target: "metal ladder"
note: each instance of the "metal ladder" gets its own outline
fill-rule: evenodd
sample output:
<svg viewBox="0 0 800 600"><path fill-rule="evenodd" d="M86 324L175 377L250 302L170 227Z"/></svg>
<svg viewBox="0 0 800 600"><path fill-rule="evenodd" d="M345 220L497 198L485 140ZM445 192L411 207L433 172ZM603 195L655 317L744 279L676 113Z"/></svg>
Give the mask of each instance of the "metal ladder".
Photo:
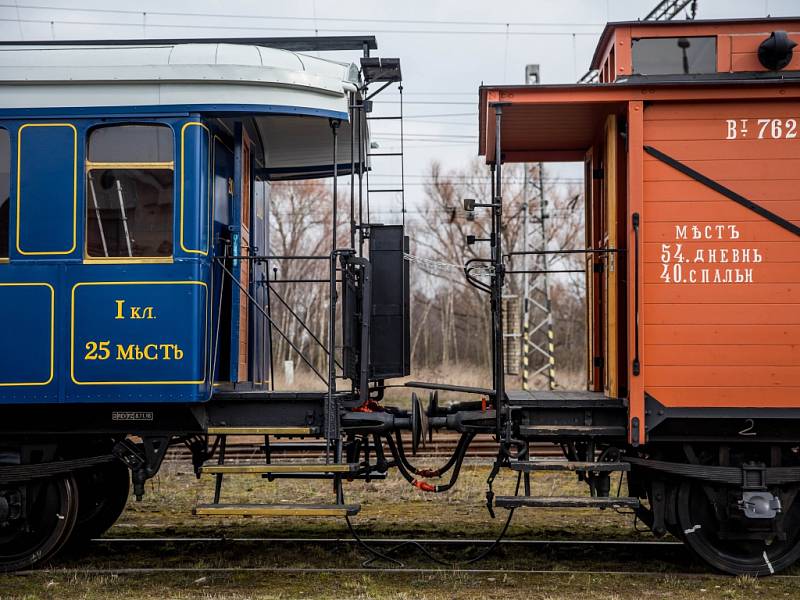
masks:
<svg viewBox="0 0 800 600"><path fill-rule="evenodd" d="M370 221L370 194L400 194L402 211L401 215L403 224L405 220L404 149L404 124L403 91L402 78L399 61L395 59L381 59L367 56L361 59L362 74L365 82L365 87L372 83L384 83L377 91L368 94L362 103L362 113L369 113L371 109L371 98L375 96L394 83L398 83L399 103L399 114L386 116L364 116L365 122L376 121L397 121L399 125L399 152L372 152L370 147L366 148L366 156L370 159L374 157L398 159L400 168L400 181L398 187L373 188L370 184L370 169L365 170L366 184L367 217Z"/></svg>
<svg viewBox="0 0 800 600"><path fill-rule="evenodd" d="M217 464L201 467L200 474L215 476L214 498L212 503L197 505L193 510L194 515L211 517L226 516L287 517L291 516L312 517L344 517L356 515L360 510L360 504L345 504L344 499L342 480L353 476L359 468L359 463L328 462L302 463L273 463L270 448L270 436L317 436L318 432L309 427L209 427L207 433L219 437ZM333 479L336 502L331 504L298 504L294 503L264 504L234 504L221 502L223 481L225 476L255 475L271 480L280 478L293 479ZM226 463L227 437L234 436L258 436L264 439L265 462L261 464L247 463Z"/></svg>

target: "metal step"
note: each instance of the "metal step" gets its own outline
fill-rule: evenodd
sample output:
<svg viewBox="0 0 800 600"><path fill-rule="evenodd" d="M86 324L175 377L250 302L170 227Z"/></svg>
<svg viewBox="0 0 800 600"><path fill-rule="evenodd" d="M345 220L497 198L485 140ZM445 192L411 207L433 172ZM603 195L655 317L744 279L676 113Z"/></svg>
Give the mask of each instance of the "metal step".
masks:
<svg viewBox="0 0 800 600"><path fill-rule="evenodd" d="M328 473L288 472L290 473L281 473L263 474L262 477L269 480L286 479L331 480L342 474ZM383 471L372 471L369 475L369 480L386 480L388 472ZM349 481L354 480L367 480L367 475L362 473L357 475L345 474L343 477Z"/></svg>
<svg viewBox="0 0 800 600"><path fill-rule="evenodd" d="M573 437L583 438L584 437L624 437L628 434L625 426L579 425L522 425L520 428L520 435L524 437L554 438Z"/></svg>
<svg viewBox="0 0 800 600"><path fill-rule="evenodd" d="M615 472L630 471L630 463L624 462L587 462L560 460L529 460L527 461L521 461L511 462L510 468L515 471L529 472L536 471L563 471L586 472Z"/></svg>
<svg viewBox="0 0 800 600"><path fill-rule="evenodd" d="M326 448L326 443L324 442L313 441L301 442L272 442L271 440L269 447L269 452L278 453L289 451L317 451L324 452ZM261 453L266 452L267 448L264 444L259 447Z"/></svg>
<svg viewBox="0 0 800 600"><path fill-rule="evenodd" d="M546 497L521 496L496 496L495 501L495 506L502 508L532 507L545 508L584 508L588 507L601 508L638 508L640 503L638 498L630 497Z"/></svg>
<svg viewBox="0 0 800 600"><path fill-rule="evenodd" d="M360 512L360 505L316 504L305 505L301 504L200 504L191 511L197 516L243 516L276 517L296 516L311 517L339 517L352 516Z"/></svg>
<svg viewBox="0 0 800 600"><path fill-rule="evenodd" d="M283 435L287 436L298 435L311 435L315 433L312 428L308 427L240 427L214 426L207 429L208 435Z"/></svg>
<svg viewBox="0 0 800 600"><path fill-rule="evenodd" d="M351 473L359 469L358 463L312 463L301 463L285 464L245 464L211 465L203 466L201 470L202 474L264 474L297 472L304 473Z"/></svg>

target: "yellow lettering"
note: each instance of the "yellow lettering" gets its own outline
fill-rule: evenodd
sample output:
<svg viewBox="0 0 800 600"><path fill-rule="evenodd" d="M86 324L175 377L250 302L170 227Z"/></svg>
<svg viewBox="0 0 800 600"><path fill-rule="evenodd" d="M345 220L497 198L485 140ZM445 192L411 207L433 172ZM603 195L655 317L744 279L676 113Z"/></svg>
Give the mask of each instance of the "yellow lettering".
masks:
<svg viewBox="0 0 800 600"><path fill-rule="evenodd" d="M120 344L117 344L117 355L116 360L133 360L133 345L131 344L126 347Z"/></svg>
<svg viewBox="0 0 800 600"><path fill-rule="evenodd" d="M125 301L123 300L116 300L117 310L117 314L115 317L116 320L120 320L125 319L123 312L123 308Z"/></svg>

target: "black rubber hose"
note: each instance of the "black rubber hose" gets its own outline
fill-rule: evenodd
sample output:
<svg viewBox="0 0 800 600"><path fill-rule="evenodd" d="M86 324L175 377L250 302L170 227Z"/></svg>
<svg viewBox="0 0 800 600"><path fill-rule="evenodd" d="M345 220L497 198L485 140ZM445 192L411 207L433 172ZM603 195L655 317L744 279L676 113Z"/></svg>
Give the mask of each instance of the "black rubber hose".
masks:
<svg viewBox="0 0 800 600"><path fill-rule="evenodd" d="M408 460L405 452L401 434L399 430L395 430L395 435L397 443L398 453L400 459L408 471L414 474L423 477L438 477L448 472L456 462L458 456L462 451L462 444L469 446L475 434L464 433L460 438L456 448L453 454L443 466L437 469L420 469L413 466Z"/></svg>
<svg viewBox="0 0 800 600"><path fill-rule="evenodd" d="M401 459L396 445L390 434L385 436L387 443L394 458L399 471L408 482L419 489L430 492L439 493L446 491L452 488L457 481L461 466L467 450L468 446L475 434L471 433L467 433L462 436L467 439L463 444L459 443L459 447L454 455L455 459L455 468L451 476L449 483L441 485L432 485L414 478Z"/></svg>
<svg viewBox="0 0 800 600"><path fill-rule="evenodd" d="M402 562L388 555L408 546L415 547L431 560L436 563L454 568L472 564L483 559L495 550L501 543L504 538L511 523L515 510L511 507L507 518L499 534L493 542L486 548L473 557L462 561L448 562L436 556L419 542L404 542L389 548L386 552L382 552L365 542L356 532L349 517L345 517L349 530L360 546L374 557L363 562L362 566L370 566L375 560L379 559L396 564L401 568L405 566ZM522 473L520 472L517 477L515 495L518 495L521 481Z"/></svg>

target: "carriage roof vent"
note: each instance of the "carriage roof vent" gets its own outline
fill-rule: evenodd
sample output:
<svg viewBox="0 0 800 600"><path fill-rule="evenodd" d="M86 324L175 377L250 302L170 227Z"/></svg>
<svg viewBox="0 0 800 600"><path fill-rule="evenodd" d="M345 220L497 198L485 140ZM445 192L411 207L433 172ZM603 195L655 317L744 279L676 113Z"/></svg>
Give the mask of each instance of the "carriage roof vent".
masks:
<svg viewBox="0 0 800 600"><path fill-rule="evenodd" d="M774 31L759 45L758 52L758 57L760 64L767 69L775 71L783 69L791 62L793 54L793 48L797 46L797 42L791 40L785 31Z"/></svg>

